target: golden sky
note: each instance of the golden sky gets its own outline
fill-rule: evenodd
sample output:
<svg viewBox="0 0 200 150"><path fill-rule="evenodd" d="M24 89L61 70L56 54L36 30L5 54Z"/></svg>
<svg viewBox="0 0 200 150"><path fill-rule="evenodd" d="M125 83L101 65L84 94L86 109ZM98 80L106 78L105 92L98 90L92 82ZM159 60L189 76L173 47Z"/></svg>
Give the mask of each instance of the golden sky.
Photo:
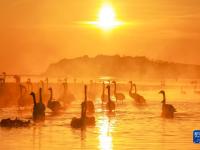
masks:
<svg viewBox="0 0 200 150"><path fill-rule="evenodd" d="M80 22L97 20L98 14L101 7L105 0L16 0L0 0L0 70L12 73L39 73L44 71L50 63L56 62L63 58L70 58L85 55L94 56L100 54L108 54L133 55L143 55L155 59L162 59L172 61L188 63L195 63L200 64L199 53L200 55L200 0L111 0L109 2L115 10L117 18L125 22L133 23L121 26L106 33L100 29L87 25L81 24Z"/></svg>

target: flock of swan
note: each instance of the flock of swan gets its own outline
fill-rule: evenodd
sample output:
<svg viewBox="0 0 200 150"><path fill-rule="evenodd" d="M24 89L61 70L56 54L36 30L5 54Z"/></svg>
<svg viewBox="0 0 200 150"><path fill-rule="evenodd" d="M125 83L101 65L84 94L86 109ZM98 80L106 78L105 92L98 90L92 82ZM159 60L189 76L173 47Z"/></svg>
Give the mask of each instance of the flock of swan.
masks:
<svg viewBox="0 0 200 150"><path fill-rule="evenodd" d="M46 107L52 111L53 113L57 113L61 111L62 110L66 109L75 98L75 96L71 93L67 92L68 90L68 86L67 82L63 82L64 89L64 93L62 97L63 98L57 100L53 99L53 88L51 87L48 88L49 94L50 95L47 103L45 106L43 99L43 89L44 83L42 83L42 87L39 88L39 100L36 99L36 93L34 93L30 79L27 81L28 87L28 88L31 92L29 96L32 96L33 110L32 114L32 118L34 122L40 122L45 120L45 113ZM80 118L75 117L71 119L71 124L70 122L72 128L80 128L84 127L88 125L95 125L95 119L94 115L95 111L95 106L93 102L94 101L88 100L88 94L87 85L84 85L84 100L81 104ZM124 94L117 91L117 85L116 81L108 82L110 84L108 84L103 81L102 84L102 91L101 98L102 106L106 106L105 107L109 114L110 113L114 113L116 109L116 103L120 103L122 104L125 99L125 95ZM129 81L130 87L129 91L129 95L133 100L135 105L143 106L147 106L147 103L144 97L137 92L137 86L131 81ZM165 118L173 118L174 116L174 112L176 112L176 110L173 105L167 104L166 103L166 98L165 91L161 90L159 93L163 95L162 106L162 111L161 116ZM10 119L4 119L0 121L0 125L8 126L12 126L12 122L16 124L16 122L20 122L19 118L14 121ZM113 101L111 98L111 84L115 85L114 86L114 90L113 94L116 100L117 101ZM26 106L27 102L25 100L18 103L20 107L22 106ZM19 84L20 86L20 92L22 93L26 89L23 85ZM16 75L16 81L20 82L18 77ZM27 122L20 121L22 125L23 123L27 124ZM48 85L48 78L46 81Z"/></svg>

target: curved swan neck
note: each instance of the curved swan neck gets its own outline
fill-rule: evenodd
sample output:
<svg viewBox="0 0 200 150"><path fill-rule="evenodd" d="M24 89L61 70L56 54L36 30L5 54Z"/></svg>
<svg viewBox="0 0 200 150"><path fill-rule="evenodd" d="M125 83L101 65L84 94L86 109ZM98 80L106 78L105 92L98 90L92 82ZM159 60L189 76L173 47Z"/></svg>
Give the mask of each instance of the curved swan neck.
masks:
<svg viewBox="0 0 200 150"><path fill-rule="evenodd" d="M34 106L36 106L36 100L34 92L32 95L33 98Z"/></svg>
<svg viewBox="0 0 200 150"><path fill-rule="evenodd" d="M135 89L135 95L137 93L137 89L136 84L133 85Z"/></svg>
<svg viewBox="0 0 200 150"><path fill-rule="evenodd" d="M163 94L163 104L166 104L166 97L165 92L161 93Z"/></svg>

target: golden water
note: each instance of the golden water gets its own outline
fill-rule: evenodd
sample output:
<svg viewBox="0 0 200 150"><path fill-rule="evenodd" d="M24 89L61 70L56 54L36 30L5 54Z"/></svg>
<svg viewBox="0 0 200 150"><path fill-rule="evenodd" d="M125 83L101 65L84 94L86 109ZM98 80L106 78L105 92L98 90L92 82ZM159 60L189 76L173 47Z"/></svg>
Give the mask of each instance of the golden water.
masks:
<svg viewBox="0 0 200 150"><path fill-rule="evenodd" d="M96 116L96 125L93 127L87 127L85 131L77 130L71 128L70 125L71 118L80 114L80 101L74 102L69 109L59 115L55 116L54 117L48 109L45 123L33 125L28 128L14 128L10 129L4 128L0 128L0 149L5 150L28 150L26 149L35 150L50 150L87 149L113 150L111 149L137 149L160 150L158 149L167 150L200 150L200 145L194 144L192 140L192 132L196 129L200 129L200 100L198 101L200 96L192 94L188 95L174 95L172 91L169 95L169 103L173 103L178 112L176 114L174 119L164 119L160 117L161 107L161 95L157 95L157 91L150 91L142 94L146 97L148 104L146 107L136 107L128 96L123 105L118 104L115 115L109 116L107 114L102 108L98 100L97 100L95 105L96 109L95 118ZM17 108L0 108L0 119L12 116L18 116L22 118L27 118L31 117L31 111L24 110L18 113Z"/></svg>

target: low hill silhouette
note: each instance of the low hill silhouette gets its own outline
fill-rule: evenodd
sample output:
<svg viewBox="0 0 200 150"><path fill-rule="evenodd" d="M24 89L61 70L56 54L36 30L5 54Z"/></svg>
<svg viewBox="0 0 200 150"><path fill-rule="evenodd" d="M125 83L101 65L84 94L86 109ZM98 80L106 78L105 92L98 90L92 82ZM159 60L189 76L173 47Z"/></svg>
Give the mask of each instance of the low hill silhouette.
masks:
<svg viewBox="0 0 200 150"><path fill-rule="evenodd" d="M170 62L158 60L151 60L146 57L142 56L130 57L132 56L124 56L122 57L118 55L111 56L103 55L98 55L95 57L89 57L86 55L84 56L71 59L63 59L60 61L49 66L44 74L50 76L61 76L84 77L89 77L108 76L112 76L124 78L196 78L200 77L200 65L196 65L177 63Z"/></svg>

